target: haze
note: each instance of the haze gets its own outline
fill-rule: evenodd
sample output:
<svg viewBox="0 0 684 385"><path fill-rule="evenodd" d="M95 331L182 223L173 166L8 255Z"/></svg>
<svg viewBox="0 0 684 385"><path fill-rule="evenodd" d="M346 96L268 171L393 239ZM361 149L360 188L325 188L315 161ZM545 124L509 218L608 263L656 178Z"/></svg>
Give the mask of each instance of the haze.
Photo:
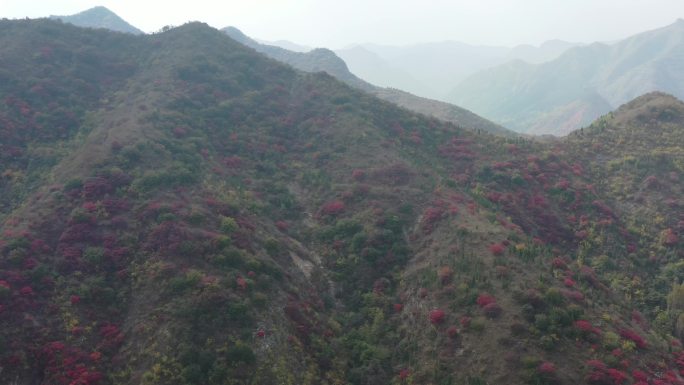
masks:
<svg viewBox="0 0 684 385"><path fill-rule="evenodd" d="M104 5L135 26L147 32L155 31L166 25L178 25L191 20L203 21L215 27L236 26L251 36L267 40L287 40L310 46L339 48L355 43L371 42L380 44L403 45L421 42L455 40L472 44L513 46L519 44L538 44L546 40L555 39L577 42L612 41L646 30L660 27L684 16L684 2L680 0L535 0L486 0L470 1L438 0L429 1L405 0L348 0L344 1L314 0L279 1L275 0L231 1L220 2L203 0L179 3L163 1L103 0L99 1L79 0L40 1L4 0L0 4L0 17L15 18L73 14L97 5Z"/></svg>

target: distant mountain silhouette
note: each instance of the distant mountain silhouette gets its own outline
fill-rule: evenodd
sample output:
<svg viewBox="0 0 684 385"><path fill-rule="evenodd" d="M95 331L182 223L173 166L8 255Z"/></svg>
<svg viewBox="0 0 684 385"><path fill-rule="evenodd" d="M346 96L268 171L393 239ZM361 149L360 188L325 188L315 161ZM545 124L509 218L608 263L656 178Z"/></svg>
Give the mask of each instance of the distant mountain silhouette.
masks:
<svg viewBox="0 0 684 385"><path fill-rule="evenodd" d="M447 100L447 96L454 86L467 77L481 70L512 60L517 59L532 63L538 63L554 59L566 50L577 44L554 40L544 43L538 47L530 45L523 45L512 48L491 46L478 46L452 41L425 43L408 46L390 46L371 44L364 44L334 51L348 64L352 72L363 79L375 84L402 89L418 95L440 100Z"/></svg>
<svg viewBox="0 0 684 385"><path fill-rule="evenodd" d="M684 97L684 21L679 20L673 24L657 30L642 33L613 44L596 43L586 46L573 48L551 62L535 65L519 62L509 63L474 74L457 86L448 100L478 113L519 132L561 135L588 124L599 116L638 96L651 91L664 91L680 98Z"/></svg>
<svg viewBox="0 0 684 385"><path fill-rule="evenodd" d="M73 24L80 27L97 28L102 28L114 31L136 34L143 34L143 32L130 24L104 6L97 6L82 12L68 16L50 16L50 18L59 19L65 22Z"/></svg>
<svg viewBox="0 0 684 385"><path fill-rule="evenodd" d="M262 44L247 36L238 29L231 26L221 30L237 41L258 51L274 59L288 64L300 70L308 72L325 72L353 87L362 90L413 111L436 117L442 120L451 122L472 130L479 130L496 134L514 135L511 131L478 116L469 111L447 103L423 98L392 88L386 88L378 87L360 79L349 71L345 62L332 51L324 48L317 48L305 53L290 51L280 47Z"/></svg>

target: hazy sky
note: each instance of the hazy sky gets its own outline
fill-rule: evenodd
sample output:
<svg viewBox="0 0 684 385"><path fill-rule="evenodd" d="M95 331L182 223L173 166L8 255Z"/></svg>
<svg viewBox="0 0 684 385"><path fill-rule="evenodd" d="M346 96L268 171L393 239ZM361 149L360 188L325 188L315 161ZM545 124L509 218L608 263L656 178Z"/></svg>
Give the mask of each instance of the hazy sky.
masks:
<svg viewBox="0 0 684 385"><path fill-rule="evenodd" d="M15 18L73 14L97 5L104 5L135 26L147 32L155 31L166 25L178 25L191 20L203 21L217 28L231 25L237 27L250 36L266 40L283 39L310 46L340 48L350 44L367 42L398 45L432 41L455 40L473 44L502 45L509 46L524 43L538 44L543 41L556 38L576 42L613 41L642 31L667 25L684 16L684 0L390 0L192 0L188 1L106 0L0 0L0 17Z"/></svg>

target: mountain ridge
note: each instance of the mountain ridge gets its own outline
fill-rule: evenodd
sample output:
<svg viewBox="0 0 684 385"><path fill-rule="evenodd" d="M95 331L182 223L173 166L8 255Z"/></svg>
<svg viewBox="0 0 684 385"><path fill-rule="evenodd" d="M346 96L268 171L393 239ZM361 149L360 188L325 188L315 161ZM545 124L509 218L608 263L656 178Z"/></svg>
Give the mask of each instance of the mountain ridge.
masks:
<svg viewBox="0 0 684 385"><path fill-rule="evenodd" d="M684 96L684 90L679 85L684 84L675 68L679 59L677 52L684 46L684 30L681 23L675 23L668 26L636 35L613 44L596 43L586 46L572 48L553 61L537 65L512 67L500 66L472 76L457 86L452 95L451 101L487 115L519 132L563 134L587 124L599 116L640 95L652 91L664 91L679 97ZM580 116L570 125L564 125L568 112ZM599 102L588 102L587 97L593 98Z"/></svg>
<svg viewBox="0 0 684 385"><path fill-rule="evenodd" d="M270 57L293 66L298 69L309 72L324 71L355 88L360 89L411 110L458 124L471 129L484 131L500 135L513 135L510 131L500 126L493 124L462 108L446 103L418 97L403 91L377 87L358 78L350 72L345 62L336 55L333 51L322 48L314 49L306 53L292 52L279 47L270 46L261 44L243 34L240 30L234 27L226 27L221 30L238 41L265 54Z"/></svg>

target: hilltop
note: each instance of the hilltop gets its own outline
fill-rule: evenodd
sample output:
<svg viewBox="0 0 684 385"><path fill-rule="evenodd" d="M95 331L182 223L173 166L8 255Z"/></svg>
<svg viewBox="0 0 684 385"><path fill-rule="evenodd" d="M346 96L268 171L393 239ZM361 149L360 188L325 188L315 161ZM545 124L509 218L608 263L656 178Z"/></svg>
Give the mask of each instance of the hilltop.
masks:
<svg viewBox="0 0 684 385"><path fill-rule="evenodd" d="M0 382L28 384L500 384L681 384L683 303L681 282L682 234L682 102L668 95L652 94L639 98L569 137L545 143L480 132L409 111L346 84L326 73L300 71L265 56L202 23L191 23L156 34L139 36L83 28L48 20L0 21L0 157ZM646 211L634 212L634 202L641 203Z"/></svg>
<svg viewBox="0 0 684 385"><path fill-rule="evenodd" d="M93 28L101 28L119 32L134 34L143 34L143 32L130 24L105 7L101 6L97 6L73 15L65 16L49 16L53 19L58 19L63 21L80 27Z"/></svg>

